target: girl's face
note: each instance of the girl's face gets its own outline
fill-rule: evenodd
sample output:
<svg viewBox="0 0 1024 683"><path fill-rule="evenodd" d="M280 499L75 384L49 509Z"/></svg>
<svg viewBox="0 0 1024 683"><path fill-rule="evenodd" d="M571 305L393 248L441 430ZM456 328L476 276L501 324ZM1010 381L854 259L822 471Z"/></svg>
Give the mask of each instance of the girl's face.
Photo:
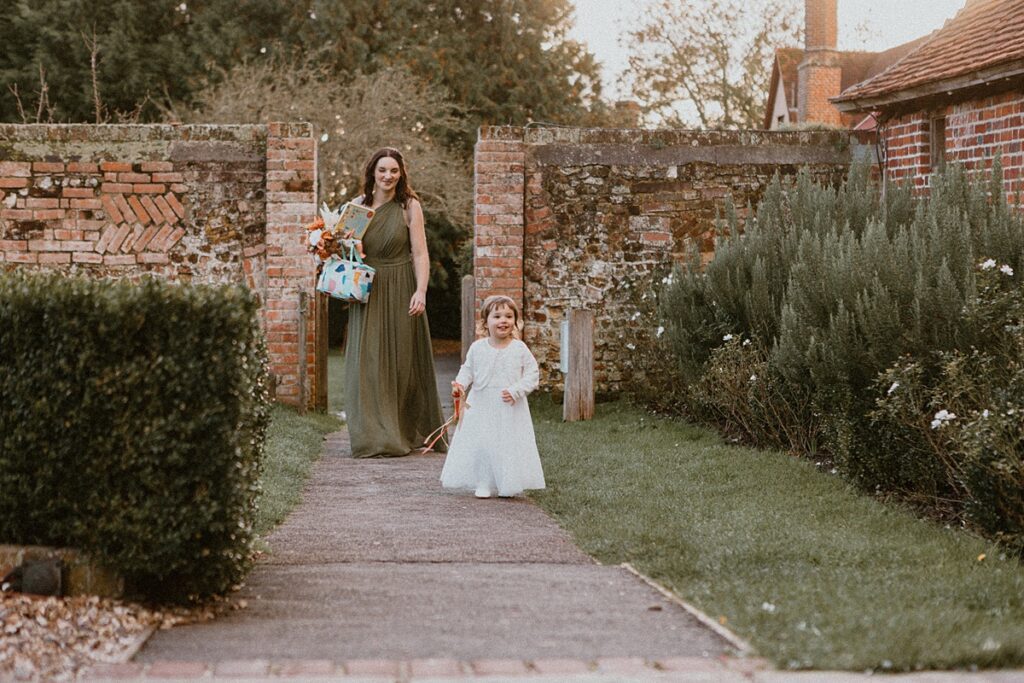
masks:
<svg viewBox="0 0 1024 683"><path fill-rule="evenodd" d="M397 160L393 158L385 156L380 159L377 163L374 173L375 186L385 192L389 192L394 190L401 176L401 171L400 166Z"/></svg>
<svg viewBox="0 0 1024 683"><path fill-rule="evenodd" d="M490 311L487 318L487 323L488 335L492 338L503 340L512 335L516 322L516 314L508 305L499 305Z"/></svg>

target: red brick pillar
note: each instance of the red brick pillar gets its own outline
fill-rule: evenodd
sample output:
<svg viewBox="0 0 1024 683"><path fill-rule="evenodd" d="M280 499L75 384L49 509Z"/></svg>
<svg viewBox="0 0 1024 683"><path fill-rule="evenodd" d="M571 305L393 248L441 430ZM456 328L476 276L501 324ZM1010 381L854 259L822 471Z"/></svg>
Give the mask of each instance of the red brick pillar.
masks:
<svg viewBox="0 0 1024 683"><path fill-rule="evenodd" d="M314 372L315 306L314 285L315 261L306 249L304 228L316 215L317 176L317 150L311 124L271 123L268 128L266 190L266 290L263 315L270 356L271 369L276 379L276 397L281 402L306 407L312 406ZM300 293L306 293L307 311L300 310ZM299 339L299 330L305 328L305 339Z"/></svg>
<svg viewBox="0 0 1024 683"><path fill-rule="evenodd" d="M840 94L842 73L838 58L837 45L837 0L805 0L805 51L803 59L798 67L798 122L819 122L838 126L842 124L840 113L828 100Z"/></svg>
<svg viewBox="0 0 1024 683"><path fill-rule="evenodd" d="M474 194L475 212L474 235L474 272L477 306L488 296L498 294L510 296L522 308L524 283L523 273L524 235L525 152L524 129L510 126L493 126L480 128L474 156Z"/></svg>

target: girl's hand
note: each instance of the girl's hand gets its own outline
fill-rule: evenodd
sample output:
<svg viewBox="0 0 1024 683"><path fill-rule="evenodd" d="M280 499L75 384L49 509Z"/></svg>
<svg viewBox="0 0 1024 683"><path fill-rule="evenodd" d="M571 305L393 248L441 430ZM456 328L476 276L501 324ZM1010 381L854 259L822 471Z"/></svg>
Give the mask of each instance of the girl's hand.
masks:
<svg viewBox="0 0 1024 683"><path fill-rule="evenodd" d="M501 397L504 402L510 405L514 404L516 399L509 390L506 389L502 391Z"/></svg>
<svg viewBox="0 0 1024 683"><path fill-rule="evenodd" d="M426 300L425 299L425 294L417 291L413 295L410 300L409 309L409 316L417 316L421 314L425 311Z"/></svg>
<svg viewBox="0 0 1024 683"><path fill-rule="evenodd" d="M451 394L453 398L460 398L464 395L465 389L462 385L456 382L452 382L452 389Z"/></svg>

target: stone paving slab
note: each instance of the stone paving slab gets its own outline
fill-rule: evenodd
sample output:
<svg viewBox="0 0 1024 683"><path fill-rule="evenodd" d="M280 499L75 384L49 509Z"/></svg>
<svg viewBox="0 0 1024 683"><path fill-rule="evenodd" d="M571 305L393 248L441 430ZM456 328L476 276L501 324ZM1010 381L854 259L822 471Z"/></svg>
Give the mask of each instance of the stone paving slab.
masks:
<svg viewBox="0 0 1024 683"><path fill-rule="evenodd" d="M213 622L179 626L155 635L142 653L141 661L173 658L183 652L198 660L245 659L253 654L256 642L260 658L345 659L364 657L386 659L424 659L442 657L468 660L495 658L501 659L700 656L722 654L726 644L683 610L621 568L586 565L433 563L429 564L349 563L326 565L280 566L256 575L243 593L249 607L224 615Z"/></svg>
<svg viewBox="0 0 1024 683"><path fill-rule="evenodd" d="M525 499L479 500L469 494L455 495L440 488L439 478L444 456L437 454L409 456L402 458L356 460L343 456L350 451L346 432L340 432L326 443L328 455L318 463L303 494L303 502L268 539L273 552L263 562L283 565L349 562L401 562L420 563L443 562L529 562L587 564L593 563L542 510Z"/></svg>

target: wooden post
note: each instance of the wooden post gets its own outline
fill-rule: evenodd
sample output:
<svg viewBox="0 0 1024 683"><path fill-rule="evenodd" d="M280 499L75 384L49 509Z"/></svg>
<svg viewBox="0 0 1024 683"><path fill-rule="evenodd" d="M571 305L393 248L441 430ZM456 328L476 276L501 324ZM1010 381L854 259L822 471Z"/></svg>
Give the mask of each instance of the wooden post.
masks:
<svg viewBox="0 0 1024 683"><path fill-rule="evenodd" d="M298 294L298 305L299 311L297 337L298 367L298 411L301 415L307 411L307 396L306 392L307 384L307 334L308 294L301 290Z"/></svg>
<svg viewBox="0 0 1024 683"><path fill-rule="evenodd" d="M328 407L328 370L329 348L329 295L318 291L315 300L315 306L316 318L315 322L314 377L315 390L314 407L316 411L326 411Z"/></svg>
<svg viewBox="0 0 1024 683"><path fill-rule="evenodd" d="M470 345L475 341L476 335L475 331L476 321L475 283L472 275L464 275L461 281L461 362L465 361Z"/></svg>
<svg viewBox="0 0 1024 683"><path fill-rule="evenodd" d="M565 379L565 388L563 406L563 421L578 421L592 419L594 412L593 350L593 312L586 310L570 310L568 318L569 322L568 357L569 363L568 372Z"/></svg>

